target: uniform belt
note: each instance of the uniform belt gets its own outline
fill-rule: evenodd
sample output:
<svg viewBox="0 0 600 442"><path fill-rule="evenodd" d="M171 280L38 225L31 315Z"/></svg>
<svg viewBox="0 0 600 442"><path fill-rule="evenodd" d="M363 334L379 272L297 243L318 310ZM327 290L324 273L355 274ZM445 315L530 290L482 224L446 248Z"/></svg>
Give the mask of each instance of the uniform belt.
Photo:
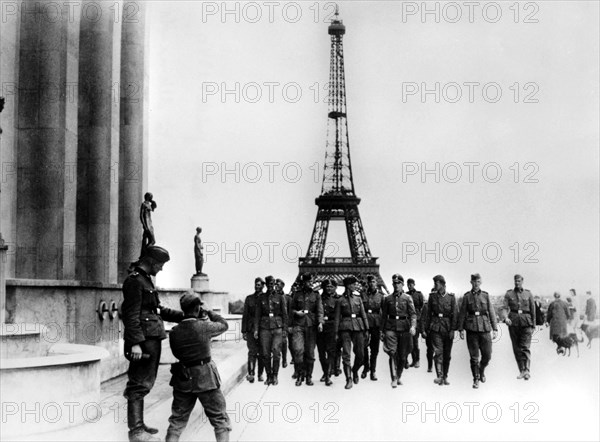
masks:
<svg viewBox="0 0 600 442"><path fill-rule="evenodd" d="M520 310L511 310L511 312L521 314L530 314L530 311L528 310L522 310L518 309Z"/></svg>
<svg viewBox="0 0 600 442"><path fill-rule="evenodd" d="M483 316L487 316L487 312L482 312L477 311L469 313L469 315L474 316L478 316L482 315Z"/></svg>
<svg viewBox="0 0 600 442"><path fill-rule="evenodd" d="M140 313L145 314L158 314L156 309L148 310L149 309L147 309L140 310Z"/></svg>
<svg viewBox="0 0 600 442"><path fill-rule="evenodd" d="M440 318L449 317L449 315L441 313L437 313L439 314L434 315Z"/></svg>
<svg viewBox="0 0 600 442"><path fill-rule="evenodd" d="M211 363L211 357L206 357L208 358L194 360L184 364L184 365L186 368L190 368L196 366L200 366L208 364L210 361Z"/></svg>
<svg viewBox="0 0 600 442"><path fill-rule="evenodd" d="M407 319L407 316L400 316L392 315L388 315L388 318L395 319L400 319L402 320Z"/></svg>
<svg viewBox="0 0 600 442"><path fill-rule="evenodd" d="M352 314L343 316L345 318L355 318L358 316L355 314Z"/></svg>
<svg viewBox="0 0 600 442"><path fill-rule="evenodd" d="M265 315L264 313L262 316L264 318L270 318L277 317L281 317L281 315L276 315L273 313L269 313Z"/></svg>

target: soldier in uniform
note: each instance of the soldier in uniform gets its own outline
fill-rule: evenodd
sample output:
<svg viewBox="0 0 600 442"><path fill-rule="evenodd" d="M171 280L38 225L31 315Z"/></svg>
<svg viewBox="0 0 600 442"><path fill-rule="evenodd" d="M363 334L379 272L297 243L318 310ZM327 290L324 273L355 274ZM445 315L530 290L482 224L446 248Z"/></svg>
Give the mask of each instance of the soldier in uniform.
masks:
<svg viewBox="0 0 600 442"><path fill-rule="evenodd" d="M331 376L334 364L336 353L336 338L334 326L335 324L335 309L338 298L335 296L336 292L336 282L332 279L325 279L321 284L323 291L321 297L323 308L323 331L317 334L317 345L320 363L323 371L323 375L320 380L328 386L332 385Z"/></svg>
<svg viewBox="0 0 600 442"><path fill-rule="evenodd" d="M254 338L254 321L256 310L256 306L264 289L265 283L262 278L258 277L255 280L255 292L247 296L244 303L244 308L243 312L241 329L243 338L247 342L248 354L248 374L246 378L250 383L254 382L256 364L258 359L258 380L262 381L262 374L264 369L260 355L260 345L259 340Z"/></svg>
<svg viewBox="0 0 600 442"><path fill-rule="evenodd" d="M531 338L536 325L535 306L533 296L529 290L523 288L523 277L517 274L514 277L515 288L506 292L504 299L504 306L507 316L504 320L508 327L514 354L520 373L516 379L522 379L529 380L530 376L530 352Z"/></svg>
<svg viewBox="0 0 600 442"><path fill-rule="evenodd" d="M282 368L286 368L288 365L287 361L288 343L290 342L288 332L287 334L287 329L283 331L282 338L282 351L281 364ZM291 296L284 293L285 282L281 279L277 277L275 287L278 292L285 298L286 304L288 307L291 299Z"/></svg>
<svg viewBox="0 0 600 442"><path fill-rule="evenodd" d="M424 298L423 294L415 289L415 283L414 279L410 278L407 281L408 290L407 294L411 296L416 311L417 323L417 332L413 335L412 360L410 367L420 368L420 355L419 340L422 327L421 318L421 314L424 304Z"/></svg>
<svg viewBox="0 0 600 442"><path fill-rule="evenodd" d="M382 316L384 335L384 352L388 354L392 388L402 385L401 376L406 363L407 358L412 349L412 338L416 334L417 318L413 301L411 296L403 292L404 278L398 274L392 275L392 281L394 292L390 295L384 298L382 308Z"/></svg>
<svg viewBox="0 0 600 442"><path fill-rule="evenodd" d="M124 326L124 346L125 356L129 359L128 380L124 393L127 400L127 416L130 440L158 440L150 435L158 433L157 429L146 426L144 422L144 397L149 393L155 382L161 353L161 342L166 336L163 320L178 322L183 319L183 312L161 306L158 295L151 277L156 275L170 258L167 250L154 244L145 248L144 254L137 263L133 271L125 280L122 287L124 298L121 308L121 316Z"/></svg>
<svg viewBox="0 0 600 442"><path fill-rule="evenodd" d="M470 364L473 377L473 388L479 388L479 381L486 383L485 370L491 359L492 349L492 338L489 332L493 330L493 338L497 338L497 322L494 309L487 292L480 290L481 282L481 278L479 274L472 274L471 279L472 290L463 295L458 322L458 329L460 334L460 338L464 340L464 331L466 328L467 334L467 344L470 357Z"/></svg>
<svg viewBox="0 0 600 442"><path fill-rule="evenodd" d="M260 337L260 352L267 375L267 379L264 385L277 385L281 354L282 335L288 324L287 307L284 296L279 293L275 290L275 279L271 276L267 276L265 279L267 291L261 295L255 313L255 321L254 336L256 340Z"/></svg>
<svg viewBox="0 0 600 442"><path fill-rule="evenodd" d="M302 287L293 294L289 309L288 315L293 336L292 341L292 347L294 355L294 367L297 375L295 385L300 386L305 376L307 386L313 386L312 376L315 358L314 353L316 343L317 333L323 331L323 307L319 293L311 288L311 274L302 274L301 279Z"/></svg>
<svg viewBox="0 0 600 442"><path fill-rule="evenodd" d="M353 382L358 385L359 379L358 372L363 363L363 357L365 336L368 332L368 322L360 294L357 290L357 280L353 275L344 279L345 291L340 300L336 304L334 328L336 334L342 341L342 356L344 369L344 373L346 377L346 389L352 388ZM351 351L354 351L355 357L353 366L351 364Z"/></svg>
<svg viewBox="0 0 600 442"><path fill-rule="evenodd" d="M364 366L361 378L365 379L367 374L370 370L370 379L377 382L376 371L376 366L381 337L381 308L384 297L383 293L378 286L377 278L371 274L367 278L367 289L363 294L363 304L367 314L368 328L370 338L369 342L365 342L364 355Z"/></svg>
<svg viewBox="0 0 600 442"><path fill-rule="evenodd" d="M424 334L427 336L431 334L432 344L434 348L434 358L437 377L434 382L439 385L449 385L449 381L447 380L451 357L451 352L456 328L457 330L458 312L456 299L454 294L446 292L446 281L442 275L436 275L433 279L435 285L434 290L429 296L427 315L422 317L424 330Z"/></svg>
<svg viewBox="0 0 600 442"><path fill-rule="evenodd" d="M420 329L421 335L425 341L426 345L426 354L428 365L427 372L430 373L432 372L434 350L432 342L431 335L425 334L423 326L423 322L421 321ZM425 301L420 315L421 319L428 315L428 303L429 302Z"/></svg>
<svg viewBox="0 0 600 442"><path fill-rule="evenodd" d="M169 339L172 353L180 361L172 365L171 371L172 375L170 384L173 388L173 396L172 411L166 437L166 442L177 442L186 425L197 399L202 404L205 413L214 429L217 442L228 442L231 429L230 421L226 410L226 403L225 398L220 388L221 382L216 365L211 358L211 338L220 335L228 329L228 324L222 317L211 311L202 310L202 302L199 296L191 290L180 298L180 305L185 315L183 320L170 331Z"/></svg>

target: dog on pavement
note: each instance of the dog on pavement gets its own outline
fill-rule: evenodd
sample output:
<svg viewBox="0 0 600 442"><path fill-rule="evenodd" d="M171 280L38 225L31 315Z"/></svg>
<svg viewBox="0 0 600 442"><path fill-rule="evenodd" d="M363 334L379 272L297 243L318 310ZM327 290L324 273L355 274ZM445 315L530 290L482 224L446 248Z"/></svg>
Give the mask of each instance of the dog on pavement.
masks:
<svg viewBox="0 0 600 442"><path fill-rule="evenodd" d="M583 342L583 338L580 340L577 339L577 335L575 333L571 333L566 336L562 337L556 335L553 340L557 344L557 348L556 350L557 354L565 356L568 352L568 356L570 357L571 347L575 347L577 351L577 357L579 357L579 353L578 342Z"/></svg>
<svg viewBox="0 0 600 442"><path fill-rule="evenodd" d="M587 323L583 323L580 327L583 333L587 336L588 340L587 347L591 349L591 343L594 338L598 339L599 335L599 326L597 325Z"/></svg>

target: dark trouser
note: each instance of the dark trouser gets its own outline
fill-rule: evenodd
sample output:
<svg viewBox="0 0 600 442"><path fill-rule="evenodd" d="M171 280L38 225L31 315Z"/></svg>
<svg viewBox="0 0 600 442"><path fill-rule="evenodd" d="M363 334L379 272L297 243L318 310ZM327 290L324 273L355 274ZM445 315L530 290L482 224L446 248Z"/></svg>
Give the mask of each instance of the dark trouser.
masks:
<svg viewBox="0 0 600 442"><path fill-rule="evenodd" d="M384 352L389 355L390 358L395 358L396 363L397 375L399 377L401 376L407 360L408 355L411 353L412 347L412 336L409 331L405 331L385 330L384 335Z"/></svg>
<svg viewBox="0 0 600 442"><path fill-rule="evenodd" d="M143 354L148 354L150 358L137 361L130 361L128 372L128 380L123 395L130 401L141 400L148 394L154 385L160 360L161 352L161 340L150 338L140 344ZM131 351L131 346L126 345L125 350L126 353Z"/></svg>
<svg viewBox="0 0 600 442"><path fill-rule="evenodd" d="M356 331L344 330L339 332L342 343L342 360L344 365L349 367L352 366L352 371L356 373L363 364L364 356L364 331ZM353 365L351 365L351 351L353 351L355 356Z"/></svg>
<svg viewBox="0 0 600 442"><path fill-rule="evenodd" d="M336 346L335 331L333 325L325 323L323 328L323 332L317 334L316 342L320 363L325 375L328 370L333 370L335 361L336 351L337 350Z"/></svg>
<svg viewBox="0 0 600 442"><path fill-rule="evenodd" d="M430 332L427 336L425 340L426 344L426 355L428 363L428 368L431 368L433 364L434 347L432 341L431 334Z"/></svg>
<svg viewBox="0 0 600 442"><path fill-rule="evenodd" d="M288 347L289 337L287 331L284 330L282 333L282 361L287 364L287 357ZM290 348L290 352L291 354L291 350Z"/></svg>
<svg viewBox="0 0 600 442"><path fill-rule="evenodd" d="M338 336L338 338L336 341L335 363L334 361L335 370L339 370L340 369L340 365L342 354L342 342L341 337Z"/></svg>
<svg viewBox="0 0 600 442"><path fill-rule="evenodd" d="M269 375L278 373L280 362L283 330L280 328L275 329L261 329L259 333L260 343L260 353L263 364L268 376Z"/></svg>
<svg viewBox="0 0 600 442"><path fill-rule="evenodd" d="M314 363L315 359L314 351L316 343L317 331L316 326L307 327L301 326L293 326L292 346L294 357L294 365L298 368L302 367L302 364L306 362L308 364Z"/></svg>
<svg viewBox="0 0 600 442"><path fill-rule="evenodd" d="M476 332L467 330L467 336L466 336L468 351L469 351L471 368L474 378L478 377L480 368L485 369L491 360L492 348L492 340L490 332ZM480 359L480 352L481 354L481 362Z"/></svg>
<svg viewBox="0 0 600 442"><path fill-rule="evenodd" d="M438 377L447 378L450 364L453 340L450 336L451 332L439 332L431 331L432 344L434 349L434 360Z"/></svg>
<svg viewBox="0 0 600 442"><path fill-rule="evenodd" d="M417 332L412 338L412 352L411 350L412 362L413 364L420 361L420 350L419 346L420 334ZM417 325L417 330L420 330L421 328L420 324Z"/></svg>
<svg viewBox="0 0 600 442"><path fill-rule="evenodd" d="M381 331L379 327L373 327L369 329L370 335L370 342L364 346L364 370L369 371L375 372L376 370L377 357L379 353Z"/></svg>
<svg viewBox="0 0 600 442"><path fill-rule="evenodd" d="M255 339L253 332L248 332L246 336L247 347L248 349L248 371L250 375L254 375L255 371L254 369L256 365L257 360L260 360L260 343L259 339ZM258 364L262 367L262 362ZM261 370L259 366L259 375Z"/></svg>
<svg viewBox="0 0 600 442"><path fill-rule="evenodd" d="M534 328L532 327L526 327L510 326L508 327L513 349L514 356L520 371L530 371L530 348L531 340Z"/></svg>
<svg viewBox="0 0 600 442"><path fill-rule="evenodd" d="M177 440L186 427L191 413L198 399L202 405L204 412L214 429L215 434L231 431L230 421L226 411L226 402L220 388L215 389L203 392L183 392L176 390L173 391L173 397L172 410L166 437L167 441L172 440Z"/></svg>

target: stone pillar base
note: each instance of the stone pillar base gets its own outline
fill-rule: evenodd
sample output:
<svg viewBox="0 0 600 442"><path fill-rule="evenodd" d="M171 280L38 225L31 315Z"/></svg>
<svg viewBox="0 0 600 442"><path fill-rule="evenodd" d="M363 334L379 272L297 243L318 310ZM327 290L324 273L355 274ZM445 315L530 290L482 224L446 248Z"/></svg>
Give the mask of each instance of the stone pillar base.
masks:
<svg viewBox="0 0 600 442"><path fill-rule="evenodd" d="M191 287L194 291L199 292L205 292L209 291L209 279L207 275L196 275L198 274L191 276Z"/></svg>

